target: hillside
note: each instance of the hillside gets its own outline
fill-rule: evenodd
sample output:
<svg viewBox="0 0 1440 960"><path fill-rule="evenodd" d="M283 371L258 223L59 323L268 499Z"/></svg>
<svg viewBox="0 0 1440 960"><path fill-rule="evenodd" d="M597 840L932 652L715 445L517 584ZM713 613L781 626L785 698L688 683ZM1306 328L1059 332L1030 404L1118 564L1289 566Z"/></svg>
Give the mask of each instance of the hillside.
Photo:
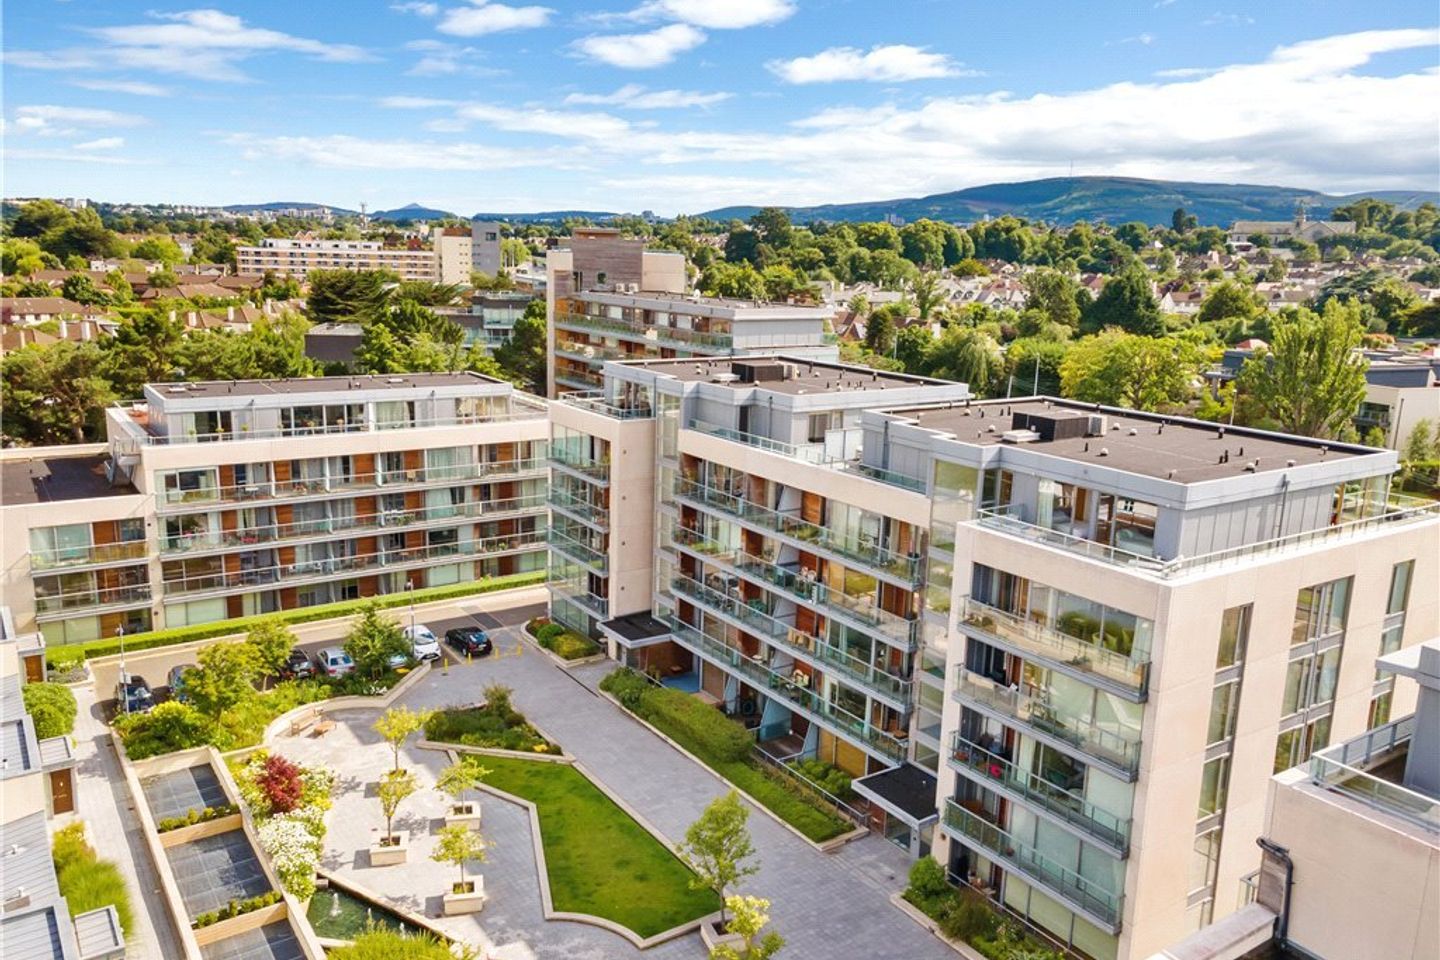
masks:
<svg viewBox="0 0 1440 960"><path fill-rule="evenodd" d="M472 219L514 222L557 222L567 219L586 219L597 222L608 220L620 215L613 212L578 210L556 210L528 213L475 213Z"/></svg>
<svg viewBox="0 0 1440 960"><path fill-rule="evenodd" d="M457 218L455 214L443 210L427 207L417 203L410 203L405 206L391 210L377 211L370 213L371 220L396 222L403 221L428 221Z"/></svg>
<svg viewBox="0 0 1440 960"><path fill-rule="evenodd" d="M222 207L225 211L233 213L251 213L265 211L271 212L288 209L307 209L324 208L329 210L333 215L340 216L354 215L356 211L324 204L309 202L272 201L264 203L248 204L233 204Z"/></svg>
<svg viewBox="0 0 1440 960"><path fill-rule="evenodd" d="M1169 225L1172 212L1182 205L1204 225L1226 226L1238 219L1287 219L1293 216L1298 202L1304 203L1311 218L1326 218L1333 209L1361 197L1371 197L1411 208L1425 201L1440 202L1440 194L1424 191L1378 191L1342 196L1277 186L1176 182L1113 177L1073 177L980 186L917 198L786 208L793 220L874 221L892 215L911 221L923 218L967 222L1010 214L1028 219L1067 224L1078 220L1105 221L1114 224L1130 221ZM732 206L704 212L701 216L724 220L749 218L760 208L753 206Z"/></svg>

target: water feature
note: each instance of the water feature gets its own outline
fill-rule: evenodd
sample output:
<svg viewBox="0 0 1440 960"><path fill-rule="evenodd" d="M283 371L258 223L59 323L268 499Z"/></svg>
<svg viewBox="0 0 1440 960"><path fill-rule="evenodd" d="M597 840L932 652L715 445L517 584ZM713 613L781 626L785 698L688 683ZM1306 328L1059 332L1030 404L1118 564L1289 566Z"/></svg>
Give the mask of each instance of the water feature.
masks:
<svg viewBox="0 0 1440 960"><path fill-rule="evenodd" d="M307 912L307 918L317 936L328 939L351 940L371 926L411 933L421 932L421 928L380 904L376 904L333 886L328 901L322 893L312 897Z"/></svg>

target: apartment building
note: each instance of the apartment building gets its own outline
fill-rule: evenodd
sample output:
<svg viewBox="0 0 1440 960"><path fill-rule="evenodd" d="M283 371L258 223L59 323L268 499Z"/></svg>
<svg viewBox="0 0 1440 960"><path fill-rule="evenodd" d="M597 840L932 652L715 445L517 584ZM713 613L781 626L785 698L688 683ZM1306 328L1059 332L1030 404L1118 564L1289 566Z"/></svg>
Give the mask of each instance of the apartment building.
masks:
<svg viewBox="0 0 1440 960"><path fill-rule="evenodd" d="M469 373L420 374L147 385L144 400L107 410L108 445L5 451L0 499L4 596L23 630L38 630L51 645L224 619L544 568L546 551L545 403L515 392L510 384Z"/></svg>
<svg viewBox="0 0 1440 960"><path fill-rule="evenodd" d="M547 257L548 377L552 396L571 391L597 392L603 385L602 368L607 361L710 357L784 351L787 355L834 361L838 355L838 340L830 326L833 308L704 297L687 293L686 261L681 254L645 250L643 241L622 238L618 230L591 228L574 230L569 247L550 251Z"/></svg>
<svg viewBox="0 0 1440 960"><path fill-rule="evenodd" d="M391 270L404 280L437 281L442 273L436 248L417 245L412 247L390 248L377 241L266 238L257 246L236 246L237 274L258 276L267 273L290 276L302 280L313 270ZM441 250L451 249L442 244Z"/></svg>
<svg viewBox="0 0 1440 960"><path fill-rule="evenodd" d="M471 232L463 228L451 227L436 227L432 229L431 240L435 265L435 278L439 283L447 285L468 285L473 268L473 242Z"/></svg>
<svg viewBox="0 0 1440 960"><path fill-rule="evenodd" d="M470 269L494 276L498 275L503 267L500 222L476 219L471 222L471 258Z"/></svg>

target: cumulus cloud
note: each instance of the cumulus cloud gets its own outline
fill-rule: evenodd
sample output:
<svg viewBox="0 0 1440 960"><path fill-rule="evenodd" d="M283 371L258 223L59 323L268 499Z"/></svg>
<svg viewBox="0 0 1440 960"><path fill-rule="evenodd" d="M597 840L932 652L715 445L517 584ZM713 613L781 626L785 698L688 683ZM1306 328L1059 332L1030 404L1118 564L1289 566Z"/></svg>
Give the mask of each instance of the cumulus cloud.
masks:
<svg viewBox="0 0 1440 960"><path fill-rule="evenodd" d="M397 12L414 14L423 17L435 17L439 12L439 4L432 2L418 2L418 0L412 0L412 2L406 2L391 4L391 9Z"/></svg>
<svg viewBox="0 0 1440 960"><path fill-rule="evenodd" d="M469 6L450 8L445 10L436 27L440 32L455 36L472 37L507 31L542 27L546 25L555 11L550 8L536 5L516 7L484 0L471 0Z"/></svg>
<svg viewBox="0 0 1440 960"><path fill-rule="evenodd" d="M703 31L687 24L677 23L643 33L588 36L575 42L574 48L586 57L612 66L629 69L653 68L669 63L679 54L702 44L707 37Z"/></svg>
<svg viewBox="0 0 1440 960"><path fill-rule="evenodd" d="M82 80L70 80L70 85L81 88L95 91L120 93L138 96L161 97L170 95L170 90L165 87L151 83L139 81L115 80Z"/></svg>
<svg viewBox="0 0 1440 960"><path fill-rule="evenodd" d="M126 127L141 125L146 121L143 117L104 109L80 108L52 105L25 105L15 108L13 119L7 126L18 133L26 133L44 136L68 136L84 129Z"/></svg>
<svg viewBox="0 0 1440 960"><path fill-rule="evenodd" d="M307 136L254 137L247 135L234 135L224 138L225 142L239 149L244 159L269 162L275 160L305 162L317 167L356 169L411 169L467 171L528 167L560 159L540 151L519 150L469 143L452 144L401 140L376 140L343 135L311 137Z"/></svg>
<svg viewBox="0 0 1440 960"><path fill-rule="evenodd" d="M790 17L797 9L793 0L702 0L652 0L619 17L632 20L670 19L709 29L739 29L777 23Z"/></svg>
<svg viewBox="0 0 1440 960"><path fill-rule="evenodd" d="M733 94L726 92L716 92L706 93L673 89L665 90L648 90L639 84L628 84L608 94L572 93L565 97L564 103L571 105L611 105L634 109L671 109L709 106L731 98Z"/></svg>
<svg viewBox="0 0 1440 960"><path fill-rule="evenodd" d="M423 77L463 75L470 76L496 76L505 71L481 63L487 54L477 47L463 46L437 40L423 39L407 42L405 48L422 54L415 64L406 71L406 75Z"/></svg>
<svg viewBox="0 0 1440 960"><path fill-rule="evenodd" d="M105 137L74 144L71 148L78 151L102 151L119 149L125 145L124 137Z"/></svg>
<svg viewBox="0 0 1440 960"><path fill-rule="evenodd" d="M911 45L876 45L867 52L853 47L833 47L812 56L770 61L766 66L785 82L796 84L826 83L844 81L898 82L960 76L976 76L977 72L965 70L948 56Z"/></svg>

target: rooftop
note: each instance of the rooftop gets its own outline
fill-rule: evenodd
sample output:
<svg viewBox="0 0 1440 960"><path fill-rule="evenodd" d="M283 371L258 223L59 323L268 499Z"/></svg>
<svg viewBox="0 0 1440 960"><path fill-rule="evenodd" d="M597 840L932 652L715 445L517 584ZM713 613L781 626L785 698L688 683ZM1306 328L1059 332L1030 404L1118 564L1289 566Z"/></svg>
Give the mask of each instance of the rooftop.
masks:
<svg viewBox="0 0 1440 960"><path fill-rule="evenodd" d="M780 356L731 357L629 361L617 362L624 368L649 370L686 383L705 382L746 390L758 388L790 395L854 391L881 392L887 390L928 386L957 386L949 381L877 370L871 368Z"/></svg>
<svg viewBox="0 0 1440 960"><path fill-rule="evenodd" d="M1204 421L1041 397L884 411L891 416L910 419L923 428L953 435L955 440L973 445L1014 447L1060 458L1184 484L1283 470L1297 466L1334 462L1386 452L1363 447L1211 423ZM1104 417L1104 436L1096 434L1088 426L1093 417ZM1032 432L1019 438L1006 436L1029 425Z"/></svg>
<svg viewBox="0 0 1440 960"><path fill-rule="evenodd" d="M935 802L936 776L911 763L903 763L898 766L886 769L856 780L852 784L860 793L896 814L917 824L937 817Z"/></svg>
<svg viewBox="0 0 1440 960"><path fill-rule="evenodd" d="M670 627L647 612L639 612L619 617L603 622L602 627L631 641L640 641L670 634Z"/></svg>
<svg viewBox="0 0 1440 960"><path fill-rule="evenodd" d="M659 302L669 304L677 312L698 312L710 314L733 315L742 311L749 312L764 311L785 318L810 318L823 319L834 315L835 307L815 304L797 304L788 302L706 296L700 294L658 290L620 290L611 285L593 285L573 295L576 299L585 299L608 304L643 307Z"/></svg>
<svg viewBox="0 0 1440 960"><path fill-rule="evenodd" d="M102 454L82 454L67 456L56 455L0 462L0 505L9 506L133 494L137 491L128 484L112 485L106 477L105 468L106 456Z"/></svg>
<svg viewBox="0 0 1440 960"><path fill-rule="evenodd" d="M255 380L183 382L147 384L147 388L165 397L198 398L209 396L273 396L341 393L384 390L403 391L432 388L475 386L486 386L504 382L470 372L452 373L424 373L384 374Z"/></svg>

